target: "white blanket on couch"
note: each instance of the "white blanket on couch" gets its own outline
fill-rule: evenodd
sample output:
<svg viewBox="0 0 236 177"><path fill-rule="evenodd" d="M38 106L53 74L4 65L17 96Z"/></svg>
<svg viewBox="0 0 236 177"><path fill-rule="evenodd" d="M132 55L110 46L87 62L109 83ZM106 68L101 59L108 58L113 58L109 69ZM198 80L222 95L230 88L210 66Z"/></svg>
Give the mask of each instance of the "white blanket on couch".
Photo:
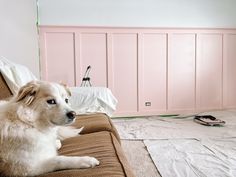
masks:
<svg viewBox="0 0 236 177"><path fill-rule="evenodd" d="M34 75L27 67L23 66L24 65L17 64L3 57L0 57L0 71L5 80L9 87L12 93L15 94L17 93L19 88L29 82L33 80L37 80L37 79Z"/></svg>
<svg viewBox="0 0 236 177"><path fill-rule="evenodd" d="M116 108L117 101L116 99L108 88L102 87L71 87L70 89L72 93L72 97L70 99L72 108L76 110L77 113L89 113L100 112L105 113L110 116L112 115ZM18 64L15 63L3 57L0 57L0 71L5 80L13 94L17 93L20 87L33 80L38 80L30 70L26 67L22 65Z"/></svg>

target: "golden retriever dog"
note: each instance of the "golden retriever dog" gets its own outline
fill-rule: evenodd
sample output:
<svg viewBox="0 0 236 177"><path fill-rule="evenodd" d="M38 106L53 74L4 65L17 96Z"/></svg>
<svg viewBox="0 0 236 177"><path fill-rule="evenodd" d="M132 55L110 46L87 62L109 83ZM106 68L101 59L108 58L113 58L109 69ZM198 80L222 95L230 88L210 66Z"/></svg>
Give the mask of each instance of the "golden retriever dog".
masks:
<svg viewBox="0 0 236 177"><path fill-rule="evenodd" d="M51 83L40 81L32 81L21 88L16 96L9 101L0 103L0 174L4 176L34 176L57 170L81 168L90 168L99 165L99 161L92 157L84 156L80 157L76 156L72 157L66 156L61 156L57 154L57 150L61 145L58 139L62 140L69 137L77 136L81 129L75 129L65 126L63 126L73 122L75 118L75 113L68 104L68 97L70 96L70 92L61 84Z"/></svg>

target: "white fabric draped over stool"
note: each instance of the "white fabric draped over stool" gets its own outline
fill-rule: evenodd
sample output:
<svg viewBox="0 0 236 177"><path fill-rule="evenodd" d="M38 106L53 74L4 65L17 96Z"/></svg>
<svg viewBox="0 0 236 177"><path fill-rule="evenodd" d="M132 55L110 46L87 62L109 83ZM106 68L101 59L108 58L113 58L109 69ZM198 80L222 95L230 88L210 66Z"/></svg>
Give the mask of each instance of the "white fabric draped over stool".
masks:
<svg viewBox="0 0 236 177"><path fill-rule="evenodd" d="M105 87L70 87L70 88L72 95L70 99L71 107L75 110L77 114L82 114L87 113L100 112L105 113L109 116L111 116L114 111L116 110L117 100L112 93L111 90Z"/></svg>

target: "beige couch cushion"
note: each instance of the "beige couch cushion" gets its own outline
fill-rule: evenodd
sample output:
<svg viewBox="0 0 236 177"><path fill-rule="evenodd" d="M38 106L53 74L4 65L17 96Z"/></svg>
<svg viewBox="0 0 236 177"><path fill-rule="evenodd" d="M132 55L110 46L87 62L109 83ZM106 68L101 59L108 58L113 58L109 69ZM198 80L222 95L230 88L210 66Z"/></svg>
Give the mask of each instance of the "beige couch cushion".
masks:
<svg viewBox="0 0 236 177"><path fill-rule="evenodd" d="M61 155L74 156L91 156L95 157L100 161L100 165L94 168L84 169L79 169L63 170L50 173L39 176L42 177L135 177L125 157L121 147L119 143L113 134L113 133L106 131L101 132L92 133L64 140L63 145L59 152Z"/></svg>
<svg viewBox="0 0 236 177"><path fill-rule="evenodd" d="M84 126L84 128L81 134L85 134L102 131L108 131L113 133L113 134L117 139L120 143L120 137L116 129L111 121L111 119L105 114L101 113L97 113L95 114L83 115L77 116L76 122L72 125L78 128Z"/></svg>

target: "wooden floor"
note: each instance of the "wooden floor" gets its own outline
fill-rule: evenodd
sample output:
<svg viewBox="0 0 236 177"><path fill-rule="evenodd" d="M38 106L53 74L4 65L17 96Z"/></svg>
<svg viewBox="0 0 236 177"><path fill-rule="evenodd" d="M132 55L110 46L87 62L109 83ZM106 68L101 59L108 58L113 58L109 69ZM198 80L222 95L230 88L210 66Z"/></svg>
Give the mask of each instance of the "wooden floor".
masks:
<svg viewBox="0 0 236 177"><path fill-rule="evenodd" d="M137 177L161 177L149 154L143 142L142 141L126 140L121 140L121 143L126 156L136 176Z"/></svg>

